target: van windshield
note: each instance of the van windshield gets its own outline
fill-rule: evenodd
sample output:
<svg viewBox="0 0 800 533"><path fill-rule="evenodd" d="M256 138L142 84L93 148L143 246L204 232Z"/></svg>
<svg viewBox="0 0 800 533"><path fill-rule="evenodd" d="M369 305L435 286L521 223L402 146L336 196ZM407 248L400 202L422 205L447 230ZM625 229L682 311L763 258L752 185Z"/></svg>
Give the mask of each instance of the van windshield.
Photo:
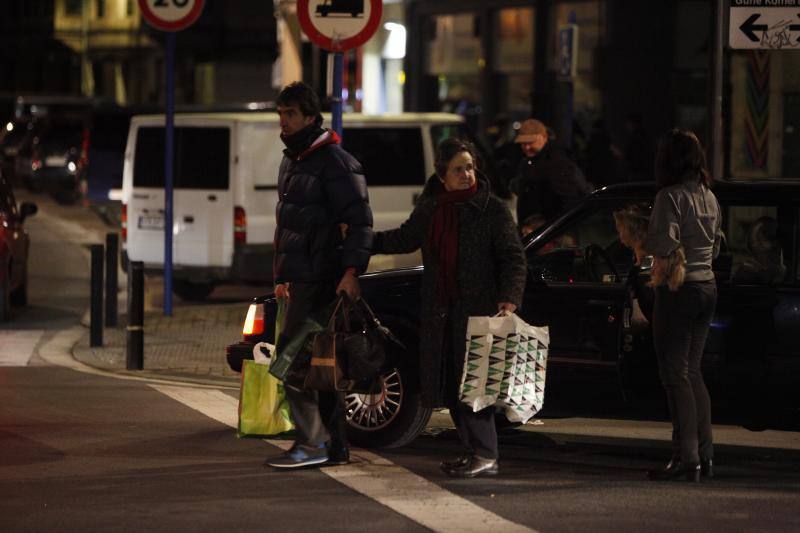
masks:
<svg viewBox="0 0 800 533"><path fill-rule="evenodd" d="M368 186L396 186L422 185L427 177L425 173L423 145L420 128L375 127L355 128L344 127L342 147L362 164Z"/></svg>
<svg viewBox="0 0 800 533"><path fill-rule="evenodd" d="M230 134L228 127L175 127L174 132L174 187L185 189L227 189L229 184L229 172ZM165 131L163 127L140 127L137 134L133 174L134 187L164 188Z"/></svg>

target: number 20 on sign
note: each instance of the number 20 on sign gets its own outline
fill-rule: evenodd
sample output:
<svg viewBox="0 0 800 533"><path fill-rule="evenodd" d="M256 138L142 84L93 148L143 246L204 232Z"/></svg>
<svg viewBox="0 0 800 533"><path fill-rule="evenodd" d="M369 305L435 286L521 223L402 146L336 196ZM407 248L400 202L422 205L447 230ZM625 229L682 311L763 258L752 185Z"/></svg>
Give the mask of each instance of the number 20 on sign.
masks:
<svg viewBox="0 0 800 533"><path fill-rule="evenodd" d="M202 12L204 4L204 0L137 0L143 16L148 24L159 30L170 32L176 32L187 28L197 20Z"/></svg>

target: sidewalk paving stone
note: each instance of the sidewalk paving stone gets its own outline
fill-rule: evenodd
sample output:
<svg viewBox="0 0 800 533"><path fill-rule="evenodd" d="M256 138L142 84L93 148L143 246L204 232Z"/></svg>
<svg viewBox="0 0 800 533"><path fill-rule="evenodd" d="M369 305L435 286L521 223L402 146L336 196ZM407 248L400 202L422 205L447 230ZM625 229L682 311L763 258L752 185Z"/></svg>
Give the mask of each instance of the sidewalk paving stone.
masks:
<svg viewBox="0 0 800 533"><path fill-rule="evenodd" d="M225 347L241 339L241 328L249 302L231 304L186 306L173 308L173 317L165 317L159 312L149 312L145 314L144 336L144 370L152 372L238 379L239 374L229 369L225 356ZM89 328L73 349L73 355L78 361L103 370L117 371L126 369L126 330L127 316L121 315L117 328L104 328L103 347L89 347Z"/></svg>

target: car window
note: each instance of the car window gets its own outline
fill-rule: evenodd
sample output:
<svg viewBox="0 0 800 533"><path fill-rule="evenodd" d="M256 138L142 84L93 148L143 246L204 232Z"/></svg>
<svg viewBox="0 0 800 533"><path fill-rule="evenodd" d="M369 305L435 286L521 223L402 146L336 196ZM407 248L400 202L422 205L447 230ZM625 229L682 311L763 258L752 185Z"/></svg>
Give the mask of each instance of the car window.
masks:
<svg viewBox="0 0 800 533"><path fill-rule="evenodd" d="M378 128L374 127L350 128L344 127L342 147L356 158L363 166L368 186L406 185L422 185L425 181L424 154L420 128Z"/></svg>
<svg viewBox="0 0 800 533"><path fill-rule="evenodd" d="M593 211L569 223L550 236L538 247L529 249L528 262L530 268L547 281L576 282L625 282L634 262L632 251L621 244L614 222L613 212L623 206L606 206Z"/></svg>
<svg viewBox="0 0 800 533"><path fill-rule="evenodd" d="M722 255L729 254L730 270L730 280L736 283L757 284L775 284L783 282L787 276L787 261L784 251L785 231L779 223L779 212L777 206L753 205L732 205L727 208L727 214L723 219L723 227L726 237L726 245Z"/></svg>
<svg viewBox="0 0 800 533"><path fill-rule="evenodd" d="M201 128L180 127L174 129L175 156L174 188L193 189L228 189L229 180L230 132L228 128L205 127ZM164 127L144 127L138 129L133 171L135 187L164 187Z"/></svg>

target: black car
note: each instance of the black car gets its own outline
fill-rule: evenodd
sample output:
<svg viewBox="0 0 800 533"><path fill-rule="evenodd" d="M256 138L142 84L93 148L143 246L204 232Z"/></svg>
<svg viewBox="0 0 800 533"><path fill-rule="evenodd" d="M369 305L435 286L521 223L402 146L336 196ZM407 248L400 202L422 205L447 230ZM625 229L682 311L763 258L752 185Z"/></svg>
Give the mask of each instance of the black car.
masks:
<svg viewBox="0 0 800 533"><path fill-rule="evenodd" d="M11 311L11 305L26 305L27 299L29 238L23 224L26 218L37 212L37 205L27 202L18 207L10 184L0 173L0 322L9 320Z"/></svg>
<svg viewBox="0 0 800 533"><path fill-rule="evenodd" d="M89 134L85 117L77 116L56 116L47 118L33 141L31 165L32 172L29 178L29 186L34 190L44 190L53 195L56 200L62 203L71 203L78 199L79 193L80 170L84 141Z"/></svg>
<svg viewBox="0 0 800 533"><path fill-rule="evenodd" d="M625 398L635 400L642 390L660 391L649 325L633 295L632 282L643 283L650 277L647 265L635 267L633 253L620 244L612 213L626 205L652 203L656 190L652 183L615 185L596 191L571 211L525 239L529 273L521 317L531 324L550 326L547 397L556 394L578 374L584 386L614 385ZM719 289L717 310L706 346L703 368L715 401L738 404L751 414L766 417L774 406L800 407L800 334L800 272L797 265L800 228L800 183L719 183L713 188L722 206L725 241L714 266ZM397 368L386 374L382 394L347 396L350 437L357 445L394 447L410 442L425 426L431 411L420 406L416 386L418 371L418 321L422 267L368 274L361 277L363 295L379 316L409 347L408 352L399 355ZM243 341L228 348L229 362L248 355L257 341L274 342L275 300L270 296L256 299L251 307L256 331L246 329Z"/></svg>

